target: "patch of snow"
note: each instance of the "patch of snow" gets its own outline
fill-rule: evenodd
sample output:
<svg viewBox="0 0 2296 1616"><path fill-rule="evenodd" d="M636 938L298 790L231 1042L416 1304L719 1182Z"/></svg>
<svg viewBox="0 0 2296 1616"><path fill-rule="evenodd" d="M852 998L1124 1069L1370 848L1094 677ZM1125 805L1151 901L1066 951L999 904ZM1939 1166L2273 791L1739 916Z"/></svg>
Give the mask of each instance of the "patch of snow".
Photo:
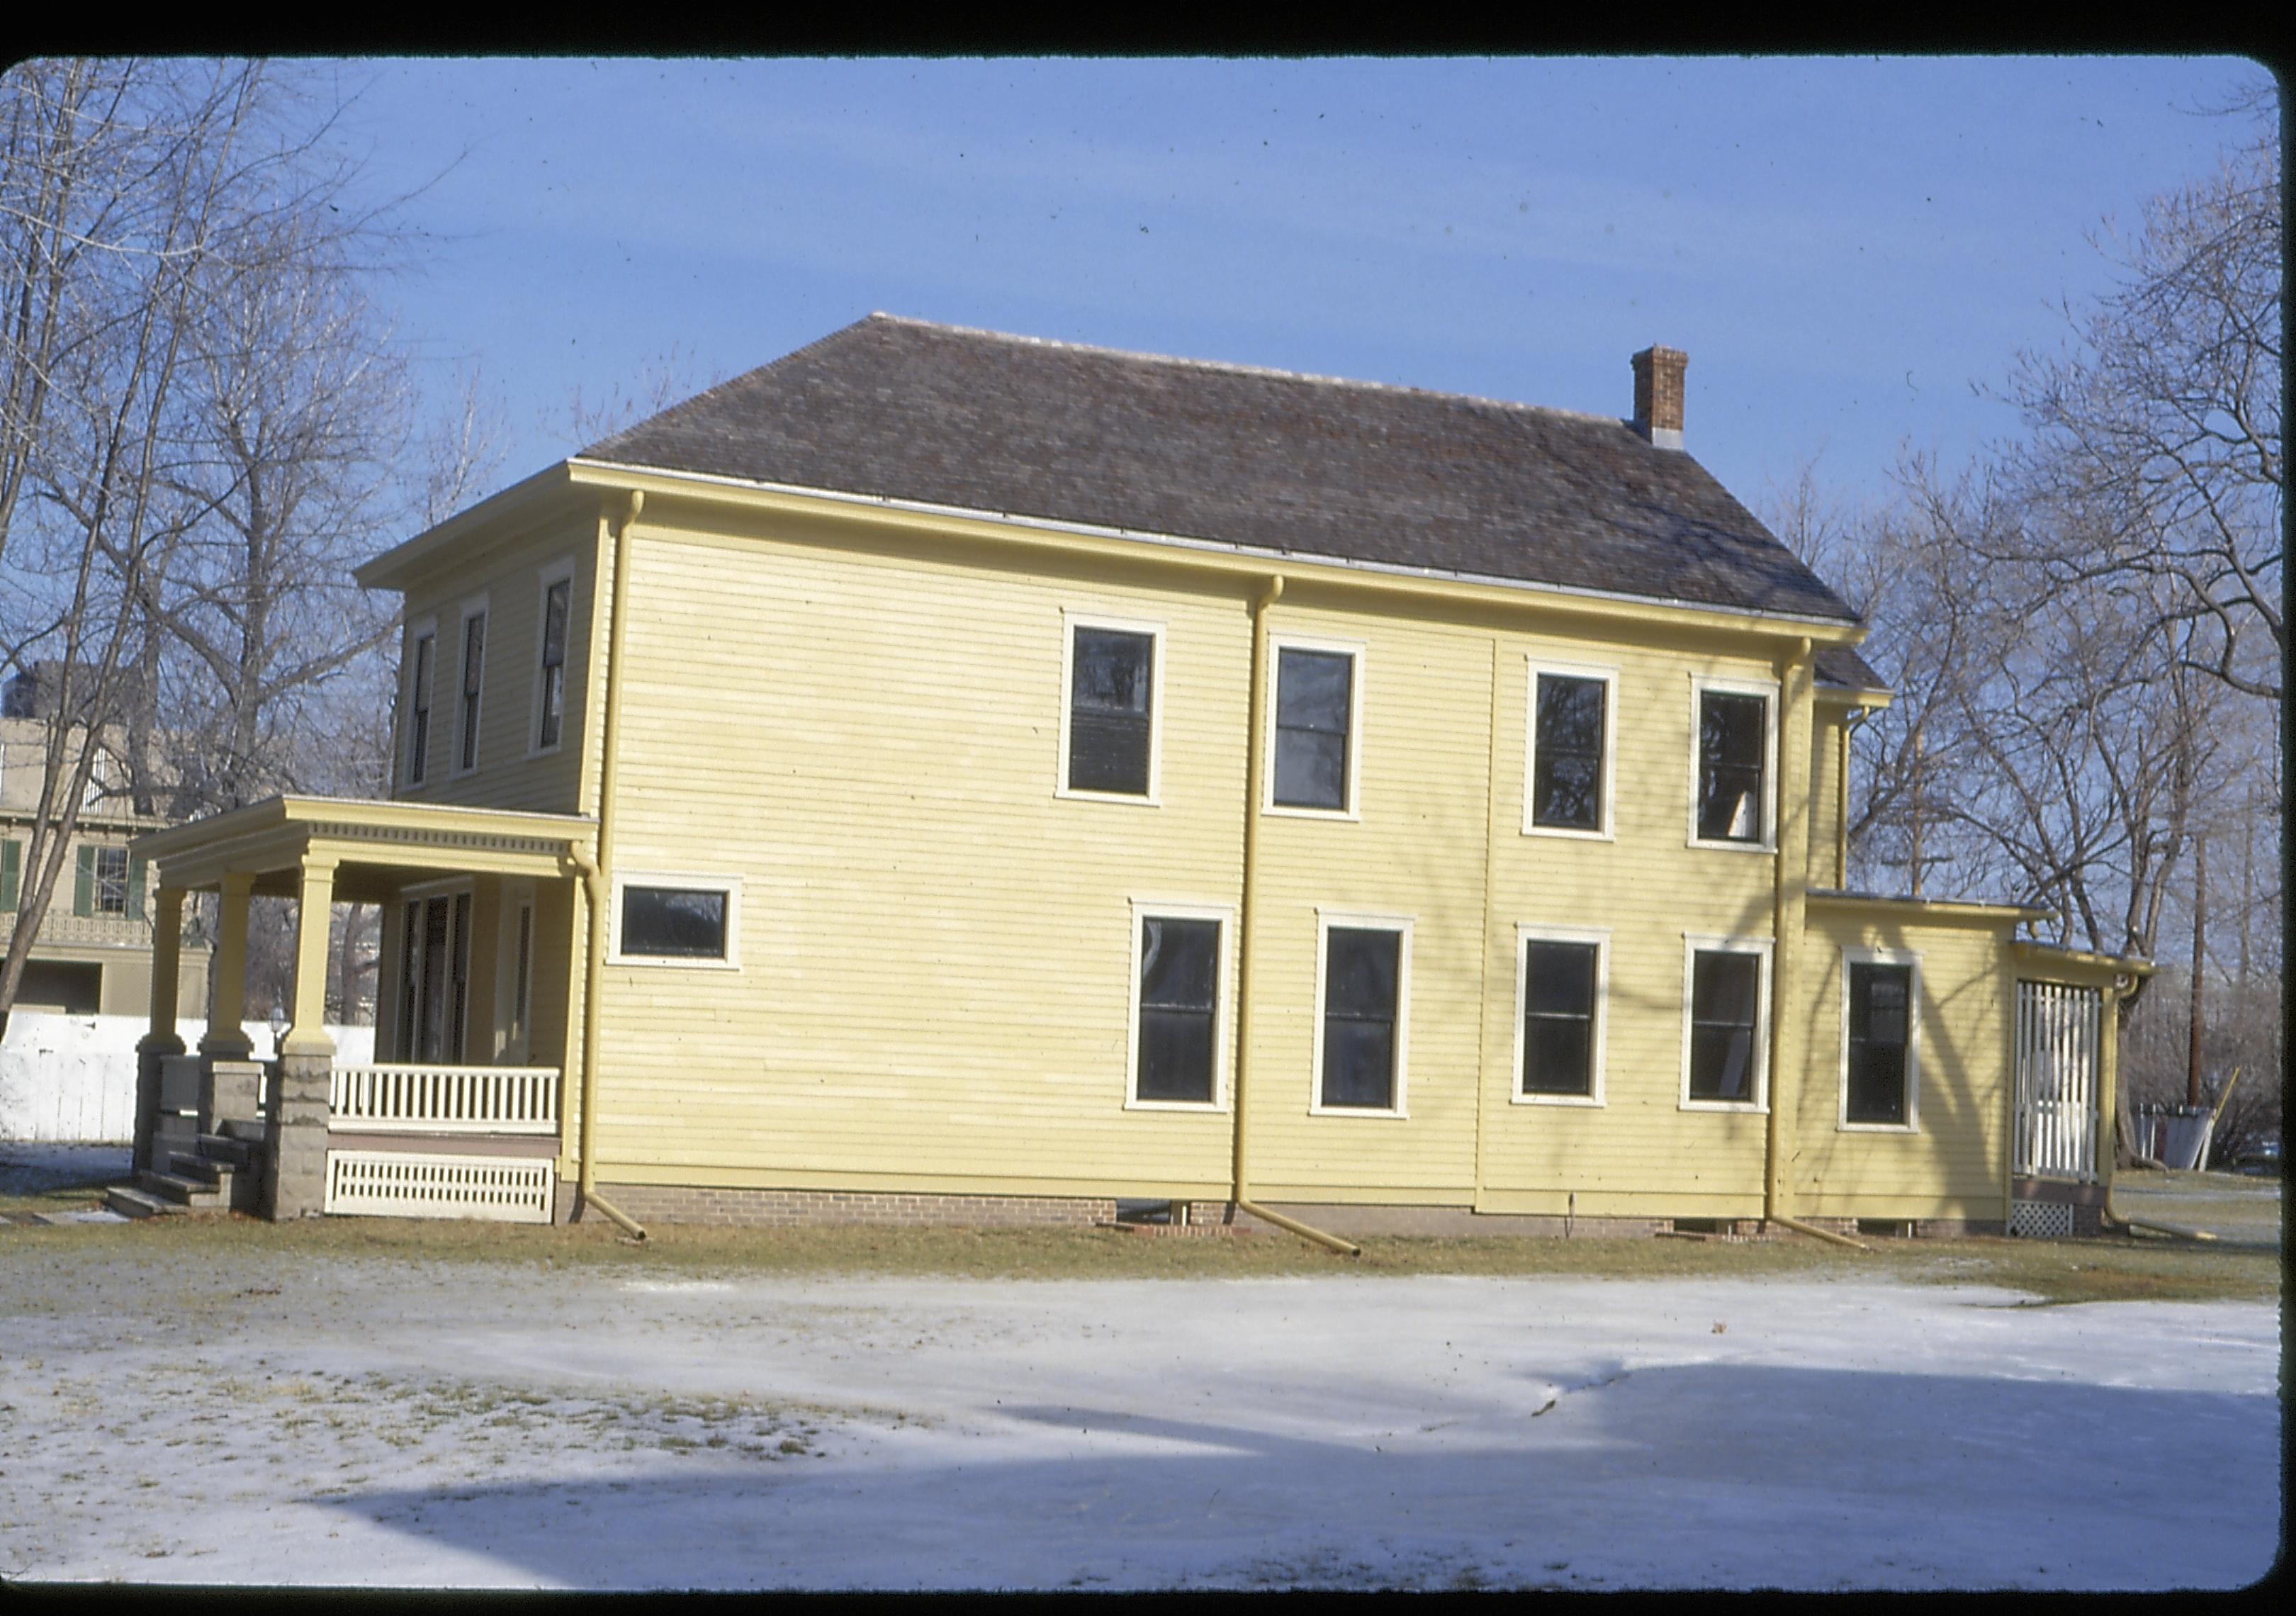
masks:
<svg viewBox="0 0 2296 1616"><path fill-rule="evenodd" d="M2276 1309L2262 1302L2021 1307L2009 1291L1785 1278L1666 1281L1363 1276L1205 1282L785 1278L716 1281L378 1260L332 1263L231 1253L191 1274L24 1271L0 1331L0 1572L38 1579L612 1588L1678 1587L2152 1588L2242 1586L2274 1564L2281 1515Z"/></svg>

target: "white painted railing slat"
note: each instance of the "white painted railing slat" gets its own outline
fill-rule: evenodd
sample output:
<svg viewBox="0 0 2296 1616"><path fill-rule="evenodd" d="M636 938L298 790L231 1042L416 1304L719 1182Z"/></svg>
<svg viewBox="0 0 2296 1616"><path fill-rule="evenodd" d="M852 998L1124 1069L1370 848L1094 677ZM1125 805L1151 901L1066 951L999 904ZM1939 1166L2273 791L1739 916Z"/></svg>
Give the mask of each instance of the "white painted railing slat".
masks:
<svg viewBox="0 0 2296 1616"><path fill-rule="evenodd" d="M546 1135L556 1133L560 1069L532 1067L479 1067L408 1063L380 1063L363 1066L339 1066L334 1070L331 1095L331 1125L343 1129L376 1132L458 1132Z"/></svg>

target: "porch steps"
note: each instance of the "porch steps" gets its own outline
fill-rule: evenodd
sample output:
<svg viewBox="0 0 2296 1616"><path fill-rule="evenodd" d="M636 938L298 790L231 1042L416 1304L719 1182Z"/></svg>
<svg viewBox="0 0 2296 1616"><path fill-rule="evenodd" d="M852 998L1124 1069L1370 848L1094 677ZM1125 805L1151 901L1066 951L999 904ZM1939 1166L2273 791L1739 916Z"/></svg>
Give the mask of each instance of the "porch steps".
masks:
<svg viewBox="0 0 2296 1616"><path fill-rule="evenodd" d="M164 1157L167 1170L139 1169L132 1183L111 1185L105 1191L106 1204L116 1212L135 1218L191 1213L215 1214L228 1212L246 1196L234 1194L235 1175L248 1174L248 1181L238 1187L251 1190L255 1146L246 1136L249 1129L260 1140L263 1124L225 1121L223 1134L197 1136L193 1151L168 1151Z"/></svg>

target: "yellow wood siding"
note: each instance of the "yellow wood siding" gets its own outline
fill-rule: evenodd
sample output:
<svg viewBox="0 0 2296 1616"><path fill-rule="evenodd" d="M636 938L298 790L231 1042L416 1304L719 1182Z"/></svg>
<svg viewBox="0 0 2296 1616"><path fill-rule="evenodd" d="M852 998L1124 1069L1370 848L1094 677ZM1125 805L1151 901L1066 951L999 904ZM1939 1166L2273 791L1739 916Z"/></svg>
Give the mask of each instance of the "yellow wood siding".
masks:
<svg viewBox="0 0 2296 1616"><path fill-rule="evenodd" d="M606 1182L1211 1197L1231 1185L1231 1111L1127 1108L1135 903L1240 909L1253 598L1262 580L1098 554L1013 556L964 534L655 499L634 528L611 859L618 881L735 884L735 968L614 962L603 971L598 1169ZM1686 936L1772 942L1778 857L1767 850L1690 846L1698 679L1776 689L1775 639L1664 619L1546 631L1525 613L1334 590L1298 574L1266 618L1271 636L1359 644L1358 775L1352 817L1261 816L1246 1148L1252 1192L1273 1202L1380 1201L1594 1216L1759 1216L1763 1205L1766 1116L1683 1104ZM1816 1216L1997 1216L2006 1070L1999 940L1987 926L1872 924L1832 910L1812 917L1787 1030L1808 1057L1786 1095L1795 1210ZM451 745L454 631L463 599L489 595L489 677L480 767L458 778L439 759L422 799L595 813L604 694L589 654L605 637L611 537L593 513L556 522L409 596L408 617L440 621L439 748ZM1315 1112L1319 912L1409 921L1404 1116ZM1161 625L1157 802L1061 796L1064 611ZM1609 954L1601 1105L1524 1103L1516 1095L1518 927L1604 931ZM1923 952L1920 1133L1892 1136L1840 1130L1840 948L1846 939ZM1531 669L1554 663L1612 670L1615 714L1607 839L1531 834L1523 829ZM531 1062L566 1070L567 1171L573 1169L587 913L576 882L537 883ZM563 751L529 760L540 568L570 555L577 566ZM1810 874L1833 884L1838 715L1821 708L1808 740ZM1221 1001L1232 1015L1239 940L1226 925ZM493 1004L473 960L473 1021Z"/></svg>
<svg viewBox="0 0 2296 1616"><path fill-rule="evenodd" d="M1826 704L1817 704L1814 715L1809 775L1811 823L1808 863L1810 885L1823 889L1838 889L1843 878L1839 865L1841 817L1840 736L1846 725L1842 709Z"/></svg>
<svg viewBox="0 0 2296 1616"><path fill-rule="evenodd" d="M1808 1216L2001 1218L2005 1180L2008 1120L2008 1007L2013 988L2002 924L1929 924L1860 915L1830 906L1812 913L1803 979L1808 989L1800 1006L1810 1049L1809 1074L1794 1121L1793 1191L1796 1210ZM1843 948L1882 949L1918 957L1915 1105L1918 1128L1907 1133L1843 1128Z"/></svg>
<svg viewBox="0 0 2296 1616"><path fill-rule="evenodd" d="M405 612L393 770L397 796L414 801L555 812L580 812L593 788L598 724L583 699L595 683L588 677L596 604L606 568L600 564L596 520L578 515L548 522L512 542L488 548L473 564L431 572L408 591ZM537 754L535 740L544 574L562 562L574 567L566 662L564 734L557 749ZM471 772L458 772L463 609L465 603L483 595L488 609L477 765ZM437 635L428 764L422 785L406 783L414 629L434 621Z"/></svg>

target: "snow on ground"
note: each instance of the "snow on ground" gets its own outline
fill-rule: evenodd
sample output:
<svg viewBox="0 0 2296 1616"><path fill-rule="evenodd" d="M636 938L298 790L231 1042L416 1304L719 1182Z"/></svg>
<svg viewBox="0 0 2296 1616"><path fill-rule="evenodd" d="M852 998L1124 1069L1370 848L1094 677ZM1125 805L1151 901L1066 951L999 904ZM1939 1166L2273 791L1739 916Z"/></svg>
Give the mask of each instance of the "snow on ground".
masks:
<svg viewBox="0 0 2296 1616"><path fill-rule="evenodd" d="M223 1256L189 1271L50 1261L18 1243L0 1287L0 1572L29 1579L578 1587L2148 1587L2243 1586L2271 1568L2281 1520L2277 1310L2259 1302L2027 1307L2008 1292L1809 1279L1675 1281L1376 1276L1088 1282L680 1277L517 1266Z"/></svg>

